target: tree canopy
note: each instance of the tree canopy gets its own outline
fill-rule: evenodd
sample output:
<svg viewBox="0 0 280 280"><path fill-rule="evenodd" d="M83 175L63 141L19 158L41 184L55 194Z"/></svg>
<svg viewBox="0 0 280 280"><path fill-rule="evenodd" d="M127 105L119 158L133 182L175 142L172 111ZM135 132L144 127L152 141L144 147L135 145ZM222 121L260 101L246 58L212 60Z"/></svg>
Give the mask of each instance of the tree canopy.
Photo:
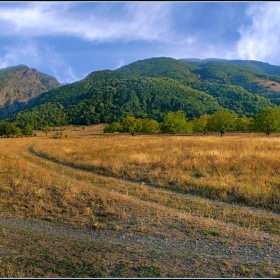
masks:
<svg viewBox="0 0 280 280"><path fill-rule="evenodd" d="M263 132L269 135L273 132L279 132L280 130L280 107L274 108L269 107L262 110L255 115L254 122L254 130L256 131Z"/></svg>
<svg viewBox="0 0 280 280"><path fill-rule="evenodd" d="M4 136L10 137L11 136L19 136L21 134L21 130L15 124L4 121L0 121L0 137L2 138Z"/></svg>
<svg viewBox="0 0 280 280"><path fill-rule="evenodd" d="M164 120L160 127L160 131L163 133L169 133L173 135L175 135L177 133L191 133L192 131L192 127L191 123L187 122L186 116L185 115L183 111L180 110L176 112L169 112L164 118Z"/></svg>
<svg viewBox="0 0 280 280"><path fill-rule="evenodd" d="M204 114L199 117L200 118L195 118L192 120L193 132L203 132L201 133L206 134L207 130L207 125L208 121L211 116L208 114Z"/></svg>
<svg viewBox="0 0 280 280"><path fill-rule="evenodd" d="M237 117L237 115L236 114L226 110L220 110L215 112L214 112L209 119L207 123L207 130L209 131L218 132L223 136L225 132L232 131L234 130L235 126L235 120Z"/></svg>

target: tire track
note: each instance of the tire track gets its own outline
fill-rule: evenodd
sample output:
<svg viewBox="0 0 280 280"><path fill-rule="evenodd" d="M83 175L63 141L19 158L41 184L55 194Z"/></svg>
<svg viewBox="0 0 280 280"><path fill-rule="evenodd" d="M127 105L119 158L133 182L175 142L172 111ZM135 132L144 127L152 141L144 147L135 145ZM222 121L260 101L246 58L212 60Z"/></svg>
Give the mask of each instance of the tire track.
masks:
<svg viewBox="0 0 280 280"><path fill-rule="evenodd" d="M92 171L88 171L82 168L68 164L62 163L58 161L36 152L33 146L28 147L28 152L32 155L43 160L48 162L54 164L59 167L63 167L72 170L83 172L86 174L94 175L96 177L102 179L110 179L123 183L127 184L131 184L140 188L149 189L150 191L154 191L158 192L162 194L168 194L171 196L184 197L188 198L192 200L196 200L206 204L207 203L220 207L226 207L232 210L236 209L243 212L252 212L257 214L261 216L270 217L273 219L280 219L280 214L262 209L257 208L249 206L244 206L232 203L228 203L226 202L213 200L190 194L186 193L182 193L166 189L164 189L144 183L141 183L125 179L118 178L111 176L102 175L97 172ZM74 176L73 172L69 172L69 176Z"/></svg>
<svg viewBox="0 0 280 280"><path fill-rule="evenodd" d="M269 263L276 268L280 266L279 243L279 237L263 233L256 234L255 238L261 242L262 247L258 249L252 245L252 239L246 239L239 238L237 242L225 245L221 242L224 238L218 236L212 239L202 234L196 234L192 236L183 235L179 236L172 236L172 229L166 235L158 236L148 233L133 233L132 235L122 231L119 232L111 230L102 231L80 230L76 230L68 226L51 223L38 220L4 217L0 215L0 229L7 228L12 230L33 232L35 234L42 234L52 238L67 239L86 242L103 242L109 245L121 245L124 249L129 247L137 251L146 250L150 252L154 250L158 250L169 256L175 254L185 256L189 254L196 254L206 259L214 261L226 260L233 261L237 264L249 263L254 264L265 263ZM58 163L40 156L33 152L31 147L27 147L21 151L21 155L27 160L32 163L59 173L60 171L77 179L77 175L74 170L91 176L95 176L103 180L108 179L108 177ZM204 201L206 200L190 195L178 193L166 190L160 190L152 186L144 185L126 180L110 177L109 179L133 185L140 187L158 191L172 195L187 197ZM263 211L256 209L257 212L263 213ZM225 203L216 202L224 206ZM230 207L237 207L229 204ZM139 201L146 202L138 198ZM247 207L242 207L247 211ZM240 226L238 230L243 230Z"/></svg>

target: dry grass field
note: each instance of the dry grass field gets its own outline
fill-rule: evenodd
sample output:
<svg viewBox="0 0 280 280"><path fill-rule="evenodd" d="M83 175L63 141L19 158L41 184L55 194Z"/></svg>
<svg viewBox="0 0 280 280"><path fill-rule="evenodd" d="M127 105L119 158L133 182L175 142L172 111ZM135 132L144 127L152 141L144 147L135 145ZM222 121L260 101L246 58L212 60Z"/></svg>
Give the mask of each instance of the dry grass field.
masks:
<svg viewBox="0 0 280 280"><path fill-rule="evenodd" d="M102 134L104 125L79 127L71 126L63 128L62 138L56 139L60 128L47 134L37 131L35 137L0 139L0 244L0 278L27 277L93 277L97 278L130 277L170 278L195 277L256 277L263 278L280 277L280 179L280 135L265 136L260 134L226 134L221 138L219 134L189 136Z"/></svg>

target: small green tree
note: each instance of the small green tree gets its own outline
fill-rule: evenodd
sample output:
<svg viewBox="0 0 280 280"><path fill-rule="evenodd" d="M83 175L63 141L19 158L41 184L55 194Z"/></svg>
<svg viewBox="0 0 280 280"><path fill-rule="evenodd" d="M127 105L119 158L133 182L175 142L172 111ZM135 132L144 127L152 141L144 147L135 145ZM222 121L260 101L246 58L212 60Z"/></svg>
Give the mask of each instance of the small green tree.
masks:
<svg viewBox="0 0 280 280"><path fill-rule="evenodd" d="M136 119L132 116L127 116L121 123L121 132L129 132L133 137L135 133L138 133L142 131L142 120L140 119Z"/></svg>
<svg viewBox="0 0 280 280"><path fill-rule="evenodd" d="M142 132L145 133L153 133L157 131L158 131L159 127L159 123L156 120L152 119L143 119L142 122Z"/></svg>
<svg viewBox="0 0 280 280"><path fill-rule="evenodd" d="M42 131L46 133L46 137L48 133L49 132L53 129L49 126L47 125L44 127L43 127Z"/></svg>
<svg viewBox="0 0 280 280"><path fill-rule="evenodd" d="M249 118L244 115L242 117L238 118L235 119L235 125L236 131L242 131L244 133L245 131L249 131L250 129L250 124L252 120L252 118Z"/></svg>
<svg viewBox="0 0 280 280"><path fill-rule="evenodd" d="M105 127L103 131L105 132L103 133L110 133L119 132L121 131L121 127L120 123L116 122L114 122L110 124Z"/></svg>
<svg viewBox="0 0 280 280"><path fill-rule="evenodd" d="M208 131L217 132L219 132L221 134L221 138L223 136L225 132L232 131L234 130L235 126L235 120L237 117L237 115L236 114L226 110L218 110L212 114L207 123L206 127Z"/></svg>
<svg viewBox="0 0 280 280"><path fill-rule="evenodd" d="M164 117L164 121L163 122L160 126L160 131L163 133L171 133L169 134L174 135L177 133L191 133L192 131L192 125L189 121L188 123L185 114L182 110L180 110L176 112L171 111Z"/></svg>
<svg viewBox="0 0 280 280"><path fill-rule="evenodd" d="M200 118L195 118L191 121L193 125L193 131L196 132L201 132L205 135L207 131L207 123L211 116L207 114L204 114L199 117Z"/></svg>
<svg viewBox="0 0 280 280"><path fill-rule="evenodd" d="M5 135L7 135L7 130L9 123L5 121L0 121L0 134L1 138Z"/></svg>
<svg viewBox="0 0 280 280"><path fill-rule="evenodd" d="M17 137L21 137L23 135L22 132L22 131L19 127L15 126L14 126L13 130L13 134L11 134Z"/></svg>
<svg viewBox="0 0 280 280"><path fill-rule="evenodd" d="M31 136L33 133L33 127L29 124L25 126L22 130L22 134L26 136Z"/></svg>
<svg viewBox="0 0 280 280"><path fill-rule="evenodd" d="M266 133L266 135L269 135L274 132L279 132L280 130L280 108L278 107L267 107L262 110L255 115L253 123L253 127L255 131L262 132Z"/></svg>
<svg viewBox="0 0 280 280"><path fill-rule="evenodd" d="M21 135L20 134L21 132L19 128L13 123L8 123L7 126L6 134L8 137L13 136Z"/></svg>

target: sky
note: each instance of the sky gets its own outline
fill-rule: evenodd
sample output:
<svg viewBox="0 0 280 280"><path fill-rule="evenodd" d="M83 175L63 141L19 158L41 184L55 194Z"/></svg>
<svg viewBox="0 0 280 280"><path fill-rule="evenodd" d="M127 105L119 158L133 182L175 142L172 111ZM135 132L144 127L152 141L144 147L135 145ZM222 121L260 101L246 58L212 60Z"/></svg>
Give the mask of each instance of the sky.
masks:
<svg viewBox="0 0 280 280"><path fill-rule="evenodd" d="M280 66L280 2L230 2L154 1L104 1L97 2L81 1L68 1L38 2L31 1L15 2L0 2L0 68L24 64L41 72L53 76L61 83L71 83L82 79L92 72L107 69L113 70L136 61L155 57L188 58L212 58L256 60Z"/></svg>

